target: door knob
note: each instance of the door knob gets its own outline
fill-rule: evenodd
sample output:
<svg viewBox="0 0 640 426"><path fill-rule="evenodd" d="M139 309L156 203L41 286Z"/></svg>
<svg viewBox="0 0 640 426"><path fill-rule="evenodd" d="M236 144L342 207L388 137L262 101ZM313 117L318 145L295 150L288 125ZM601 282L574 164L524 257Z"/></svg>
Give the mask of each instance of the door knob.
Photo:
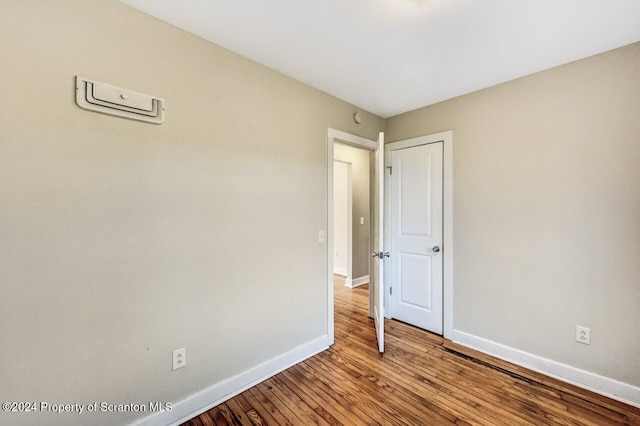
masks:
<svg viewBox="0 0 640 426"><path fill-rule="evenodd" d="M440 251L440 247L438 246L434 246L432 249L432 250L434 253L438 253Z"/></svg>
<svg viewBox="0 0 640 426"><path fill-rule="evenodd" d="M385 258L386 257L390 257L390 253L388 252L372 252L372 257L378 257L381 259Z"/></svg>

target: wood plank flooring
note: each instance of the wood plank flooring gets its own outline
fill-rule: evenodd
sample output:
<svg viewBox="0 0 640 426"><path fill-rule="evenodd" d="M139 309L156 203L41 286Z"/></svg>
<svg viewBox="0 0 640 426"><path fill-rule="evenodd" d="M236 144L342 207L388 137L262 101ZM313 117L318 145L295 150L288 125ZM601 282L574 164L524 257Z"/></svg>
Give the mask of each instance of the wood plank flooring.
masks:
<svg viewBox="0 0 640 426"><path fill-rule="evenodd" d="M385 322L386 352L381 356L377 351L373 322L367 317L368 291L366 286L350 289L337 277L335 283L335 346L277 375L185 423L189 426L240 425L511 425L640 425L640 410L624 404L446 341L440 337L394 320Z"/></svg>

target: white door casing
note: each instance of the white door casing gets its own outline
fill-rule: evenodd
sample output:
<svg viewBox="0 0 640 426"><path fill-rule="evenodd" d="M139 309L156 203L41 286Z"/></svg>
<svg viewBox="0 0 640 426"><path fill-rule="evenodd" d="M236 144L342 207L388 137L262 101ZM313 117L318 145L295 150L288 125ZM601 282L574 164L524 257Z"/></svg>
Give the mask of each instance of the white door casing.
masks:
<svg viewBox="0 0 640 426"><path fill-rule="evenodd" d="M439 334L443 333L443 258L442 254L443 240L443 141L391 151L390 197L391 259L390 263L392 287L390 299L393 318Z"/></svg>
<svg viewBox="0 0 640 426"><path fill-rule="evenodd" d="M373 294L374 321L375 325L379 352L384 352L384 285L383 281L384 275L384 217L383 219L384 210L384 133L380 132L378 140L378 145L373 154L373 169L372 183L373 191L371 215L372 231L372 243L374 261L371 269L370 290Z"/></svg>

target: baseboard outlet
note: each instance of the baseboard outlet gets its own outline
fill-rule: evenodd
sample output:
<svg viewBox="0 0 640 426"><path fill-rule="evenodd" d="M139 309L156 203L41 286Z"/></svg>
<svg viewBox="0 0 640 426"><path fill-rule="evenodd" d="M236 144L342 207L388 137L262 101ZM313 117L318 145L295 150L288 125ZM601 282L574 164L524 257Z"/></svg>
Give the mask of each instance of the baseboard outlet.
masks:
<svg viewBox="0 0 640 426"><path fill-rule="evenodd" d="M345 280L345 286L349 287L350 288L355 288L365 284L369 283L369 275L368 275L360 277L350 280L349 279L350 282L349 286L346 281L348 280Z"/></svg>
<svg viewBox="0 0 640 426"><path fill-rule="evenodd" d="M622 382L546 358L517 349L480 337L458 330L453 330L452 340L457 343L495 357L580 387L608 397L633 406L640 408L640 388L627 383Z"/></svg>
<svg viewBox="0 0 640 426"><path fill-rule="evenodd" d="M348 273L347 269L346 268L336 267L334 265L334 274L340 275L346 277L347 277Z"/></svg>
<svg viewBox="0 0 640 426"><path fill-rule="evenodd" d="M171 411L167 411L156 413L133 422L130 426L155 426L178 425L210 409L284 370L300 362L325 350L329 347L329 336L323 336L312 341L297 347L285 353L237 375L217 383L191 395L185 399L174 404Z"/></svg>

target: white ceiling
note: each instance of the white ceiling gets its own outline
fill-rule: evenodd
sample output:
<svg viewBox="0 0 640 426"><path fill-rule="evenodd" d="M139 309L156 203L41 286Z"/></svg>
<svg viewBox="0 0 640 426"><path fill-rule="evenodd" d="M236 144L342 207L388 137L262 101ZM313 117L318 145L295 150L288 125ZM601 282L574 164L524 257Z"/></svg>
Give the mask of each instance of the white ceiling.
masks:
<svg viewBox="0 0 640 426"><path fill-rule="evenodd" d="M640 40L640 0L121 0L121 1L182 29L383 117L388 117L631 43Z"/></svg>

